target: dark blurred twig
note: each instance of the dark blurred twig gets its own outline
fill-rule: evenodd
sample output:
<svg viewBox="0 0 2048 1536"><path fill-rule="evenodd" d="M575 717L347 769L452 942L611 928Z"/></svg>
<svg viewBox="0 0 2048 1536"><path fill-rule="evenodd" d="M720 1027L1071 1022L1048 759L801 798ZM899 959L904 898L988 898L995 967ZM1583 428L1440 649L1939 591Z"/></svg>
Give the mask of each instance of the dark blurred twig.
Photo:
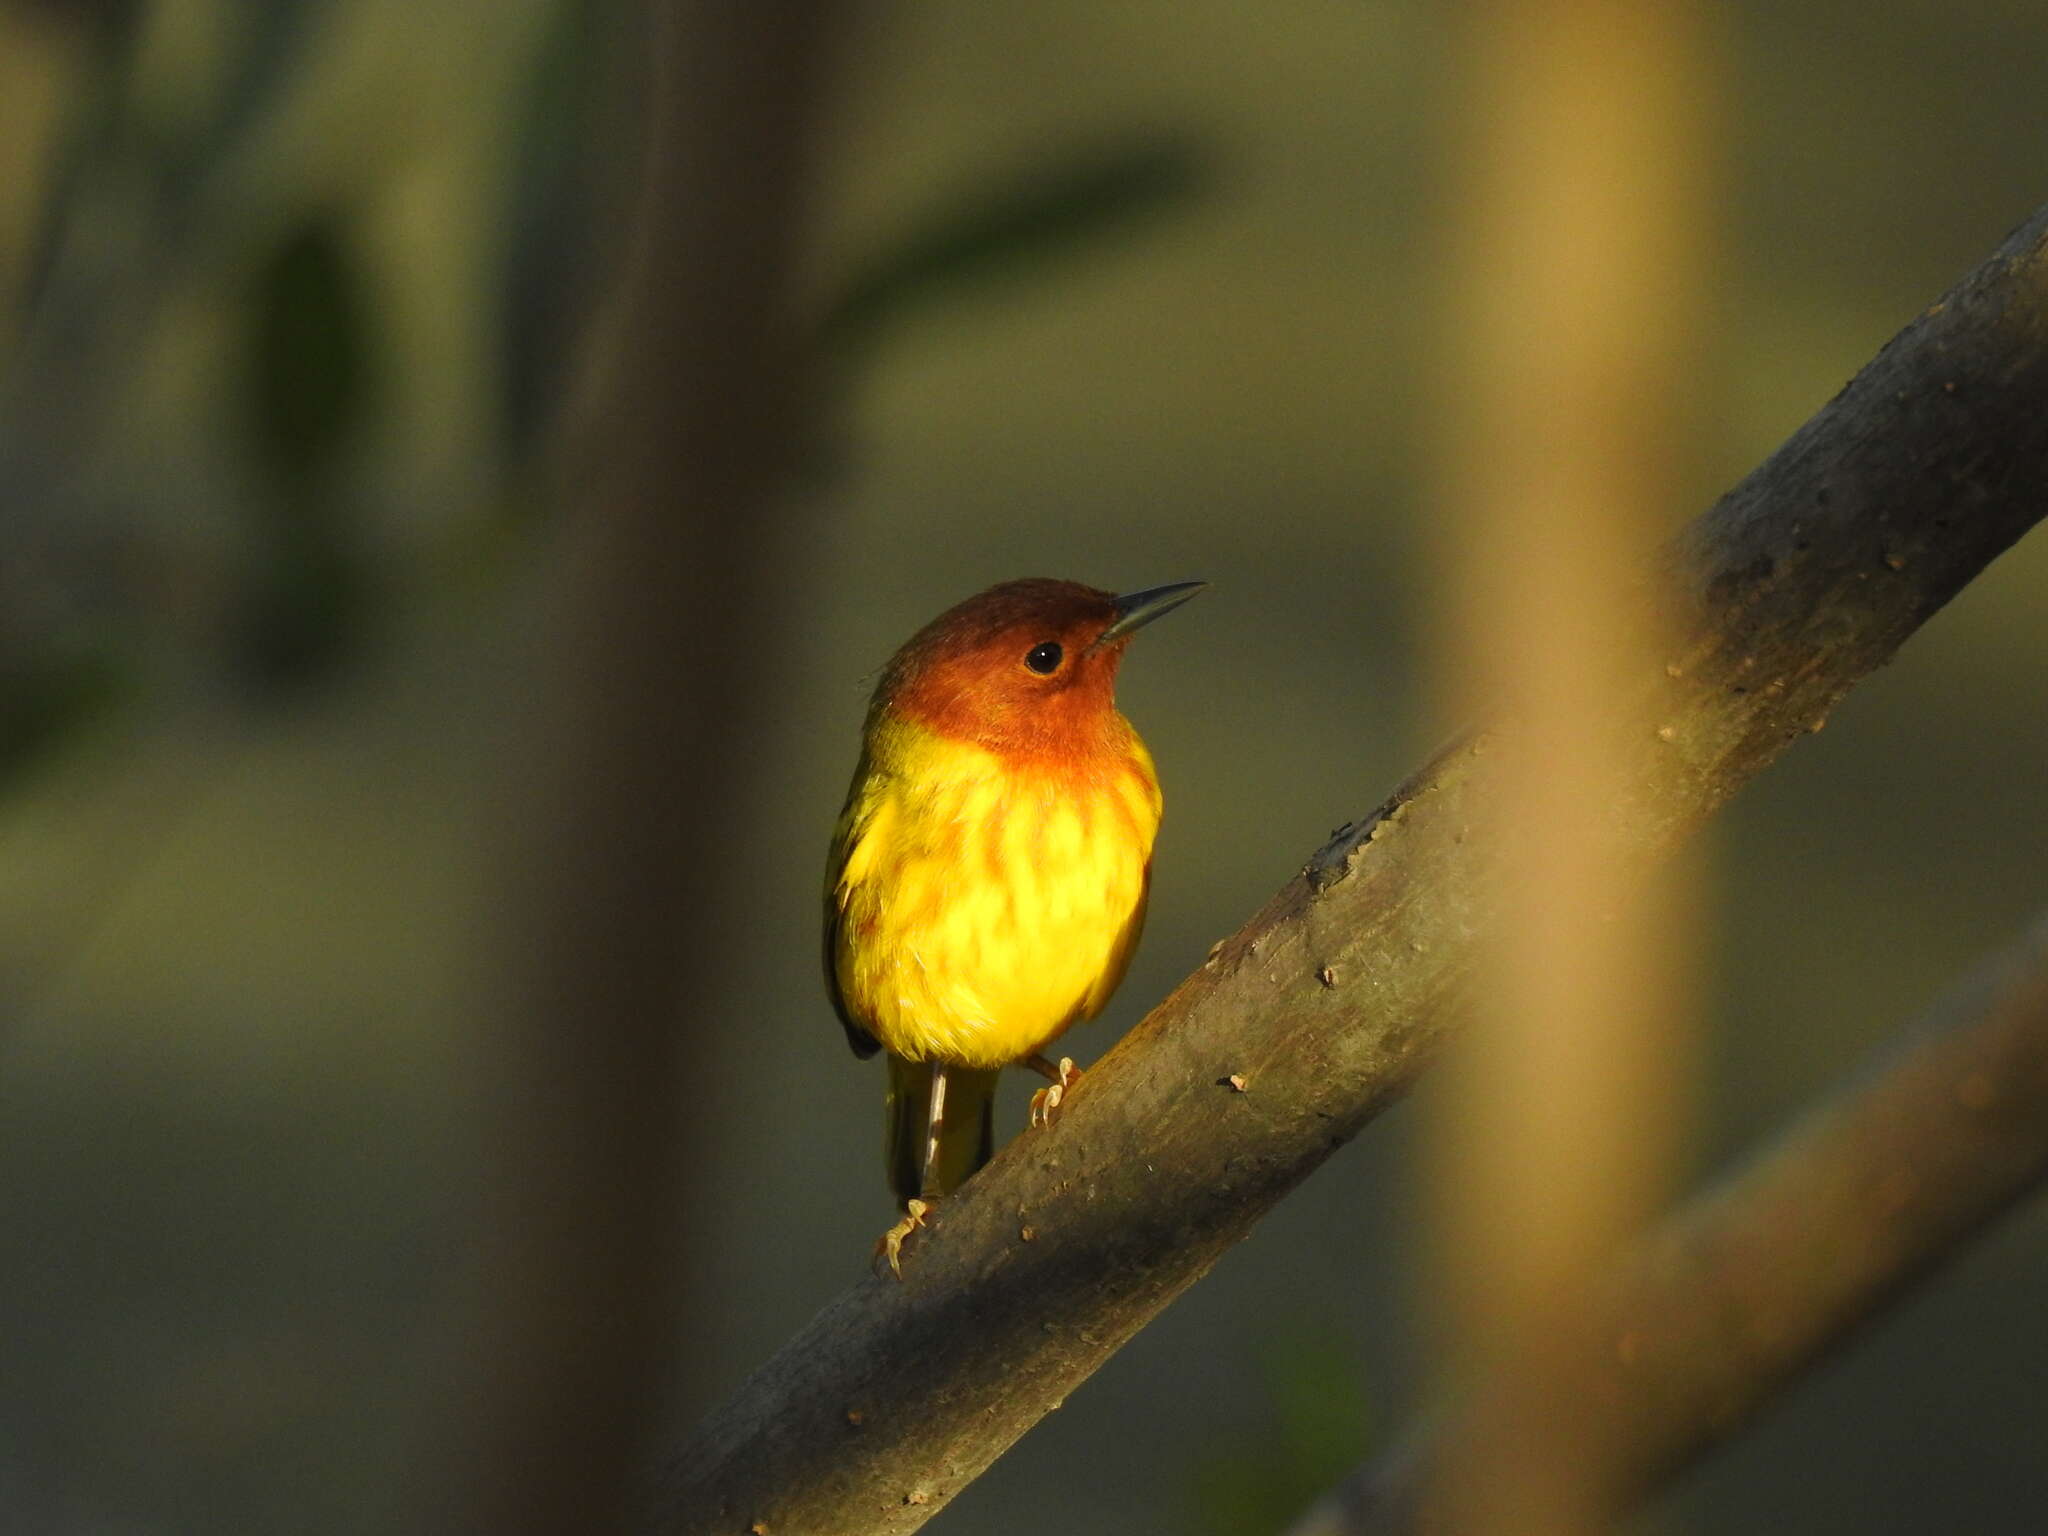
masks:
<svg viewBox="0 0 2048 1536"><path fill-rule="evenodd" d="M1675 1214L1631 1256L1612 1285L1576 1313L1553 1317L1549 1329L1583 1365L1587 1411L1611 1426L1622 1495L1640 1499L1738 1431L1764 1406L1886 1305L2048 1178L2048 918L2018 944L1981 968L1831 1100L1808 1112L1749 1167ZM1426 1472L1464 1432L1462 1414L1359 1470L1295 1527L1291 1536L1379 1536L1449 1530Z"/></svg>
<svg viewBox="0 0 2048 1536"><path fill-rule="evenodd" d="M719 1059L705 1016L727 969L745 876L734 814L759 772L760 718L791 597L774 495L785 474L796 387L785 333L805 171L831 6L676 0L634 15L654 24L620 39L646 108L638 205L614 303L599 325L592 396L574 457L575 517L563 533L562 615L521 839L530 855L523 911L505 955L514 995L478 1066L495 1116L484 1267L490 1307L472 1405L482 1440L465 1470L462 1525L483 1533L606 1532L623 1521L655 1394L674 1356L674 1330L694 1297L676 1256L686 1229L674 1175L698 1151L684 1073Z"/></svg>
<svg viewBox="0 0 2048 1536"><path fill-rule="evenodd" d="M893 244L856 271L817 323L816 344L833 355L859 354L899 323L904 312L954 290L1032 270L1076 249L1180 207L1205 188L1211 172L1203 147L1190 135L1139 132L1075 150L982 185L931 210L900 233Z"/></svg>
<svg viewBox="0 0 2048 1536"><path fill-rule="evenodd" d="M1471 835L1516 733L1506 729L1443 752L1368 817L1343 829L1276 897L1084 1078L1052 1131L1020 1137L955 1197L910 1248L904 1282L865 1279L833 1301L691 1437L671 1469L660 1526L672 1532L801 1531L810 1536L914 1529L955 1495L1248 1231L1261 1215L1414 1082L1456 1019L1477 941L1489 930L1485 839ZM2039 318L2048 292L2048 209L1887 347L1831 404L1673 544L1660 574L1680 644L1630 658L1609 719L1626 771L1611 806L1617 838L1646 854L1674 843L1826 716L1842 697L2048 510L2048 352Z"/></svg>

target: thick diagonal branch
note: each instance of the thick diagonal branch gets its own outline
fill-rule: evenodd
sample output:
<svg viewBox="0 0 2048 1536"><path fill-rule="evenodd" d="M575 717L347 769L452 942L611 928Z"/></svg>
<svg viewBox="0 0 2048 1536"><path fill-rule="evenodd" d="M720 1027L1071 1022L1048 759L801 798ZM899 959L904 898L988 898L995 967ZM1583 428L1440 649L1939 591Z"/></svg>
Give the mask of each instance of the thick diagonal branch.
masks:
<svg viewBox="0 0 2048 1536"><path fill-rule="evenodd" d="M840 1296L740 1389L685 1445L660 1496L659 1525L674 1532L803 1531L810 1535L913 1530L1059 1402L1340 1145L1409 1087L1453 1023L1485 909L1487 850L1469 833L1512 729L1444 752L1373 813L1343 831L1085 1078L1052 1132L1018 1139L951 1202L911 1252L904 1283L864 1280ZM2048 508L2048 211L1890 343L1850 386L1667 550L1651 585L1690 638L1673 653L1634 657L1634 692L1614 700L1609 722L1626 755L1629 788L1612 807L1618 832L1647 855L1684 835L1803 734Z"/></svg>
<svg viewBox="0 0 2048 1536"><path fill-rule="evenodd" d="M1756 1162L1661 1225L1582 1314L1554 1319L1553 1335L1576 1360L1584 1407L1612 1423L1623 1491L1640 1497L1737 1431L1751 1416L1891 1299L2048 1178L2048 918L2018 944L1976 973L1830 1101L1806 1113ZM1442 1529L1427 1469L1461 1431L1462 1417L1364 1467L1293 1528L1293 1536L1398 1536Z"/></svg>

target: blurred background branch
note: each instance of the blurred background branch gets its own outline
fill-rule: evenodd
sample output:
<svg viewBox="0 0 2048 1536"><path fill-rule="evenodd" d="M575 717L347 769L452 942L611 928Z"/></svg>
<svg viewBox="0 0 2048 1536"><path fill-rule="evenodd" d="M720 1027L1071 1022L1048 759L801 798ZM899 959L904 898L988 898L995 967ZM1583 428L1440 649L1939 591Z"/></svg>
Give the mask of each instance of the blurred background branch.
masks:
<svg viewBox="0 0 2048 1536"><path fill-rule="evenodd" d="M1474 957L1498 917L1488 874L1500 852L1472 833L1494 813L1503 767L1528 749L1513 720L1442 753L1364 821L1350 825L1086 1076L1051 1132L1019 1138L939 1211L898 1281L870 1280L842 1293L686 1442L665 1490L663 1529L689 1536L750 1524L830 1534L914 1529L947 1503L1189 1285L1330 1154L1415 1083L1469 1000ZM1634 860L1666 852L1791 744L1819 727L1839 699L2047 511L2034 490L2048 474L2048 356L2036 318L2048 271L2048 208L1902 333L1791 440L1678 538L1664 575L1678 643L1620 658L1621 683L1601 707L1620 773L1608 810L1610 833Z"/></svg>
<svg viewBox="0 0 2048 1536"><path fill-rule="evenodd" d="M1691 1126L1696 986L1712 931L1693 893L1694 861L1645 861L1619 826L1633 744L1613 729L1639 657L1671 654L1673 614L1646 603L1638 564L1684 497L1679 448L1696 437L1694 392L1717 233L1718 60L1705 13L1689 0L1479 0L1458 8L1459 95L1446 120L1455 139L1442 194L1443 338L1431 411L1436 514L1428 520L1441 587L1429 664L1442 720L1510 719L1518 741L1471 833L1501 854L1479 906L1500 916L1475 955L1471 1026L1428 1104L1431 1296L1444 1379L1475 1375L1498 1384L1471 1433L1436 1465L1450 1525L1469 1536L1590 1536L1611 1526L1613 1440L1604 1419L1579 1410L1589 1384L1575 1359L1557 1350L1547 1319L1591 1284L1608 1256L1664 1203Z"/></svg>
<svg viewBox="0 0 2048 1536"><path fill-rule="evenodd" d="M1665 1220L1594 1286L1544 1319L1544 1328L1573 1359L1584 1393L1573 1408L1605 1425L1615 1495L1623 1506L1642 1500L1733 1436L1829 1354L1948 1265L1989 1225L2035 1191L2048 1173L2048 918L2019 942L1986 962L1827 1099L1806 1112L1748 1165ZM1475 1421L1468 1401L1361 1469L1290 1530L1290 1536L1376 1536L1461 1529L1434 1469L1472 1464L1456 1447Z"/></svg>
<svg viewBox="0 0 2048 1536"><path fill-rule="evenodd" d="M851 273L818 322L820 347L856 362L882 336L900 326L907 311L957 292L1021 275L1042 279L1047 259L1071 254L1183 207L1206 188L1211 169L1201 142L1186 132L1151 131L1084 146L1049 164L1032 165L946 201Z"/></svg>
<svg viewBox="0 0 2048 1536"><path fill-rule="evenodd" d="M657 0L617 38L618 99L643 102L645 129L619 146L642 166L617 287L592 336L592 377L564 479L576 503L561 543L545 710L524 749L532 786L514 802L511 838L526 863L500 958L510 976L502 1025L481 1030L474 1068L492 1113L475 1380L466 1413L480 1430L460 1528L489 1533L620 1530L681 1331L711 1324L693 1251L711 1225L697 1196L709 1152L689 1102L715 1085L727 1052L712 1025L743 925L728 885L745 862L733 811L763 774L765 702L777 685L785 615L805 600L783 557L795 540L784 494L802 389L789 317L834 7Z"/></svg>

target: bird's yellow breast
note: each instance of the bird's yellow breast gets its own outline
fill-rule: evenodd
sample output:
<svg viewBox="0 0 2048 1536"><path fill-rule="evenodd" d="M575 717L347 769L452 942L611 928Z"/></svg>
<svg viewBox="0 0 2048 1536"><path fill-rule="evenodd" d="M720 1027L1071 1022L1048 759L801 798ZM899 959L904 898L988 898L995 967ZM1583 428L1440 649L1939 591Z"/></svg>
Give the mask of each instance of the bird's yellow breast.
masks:
<svg viewBox="0 0 2048 1536"><path fill-rule="evenodd" d="M1097 1014L1124 975L1141 930L1161 800L1151 758L1133 731L1126 750L1082 767L1012 762L986 749L901 720L883 722L871 736L834 841L828 881L829 962L845 1014L895 1055L967 1067L1005 1066L1040 1050L1072 1023Z"/></svg>

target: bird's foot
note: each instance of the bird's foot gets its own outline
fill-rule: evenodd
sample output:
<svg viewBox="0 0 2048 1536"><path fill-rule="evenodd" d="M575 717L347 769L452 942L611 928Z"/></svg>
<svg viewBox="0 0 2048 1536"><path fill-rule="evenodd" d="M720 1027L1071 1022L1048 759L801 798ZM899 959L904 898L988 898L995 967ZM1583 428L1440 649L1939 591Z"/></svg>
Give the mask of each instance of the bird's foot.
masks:
<svg viewBox="0 0 2048 1536"><path fill-rule="evenodd" d="M1035 1093L1030 1101L1029 1124L1035 1128L1050 1125L1066 1094L1082 1073L1071 1058L1062 1057L1056 1065L1042 1055L1035 1055L1026 1059L1025 1065L1047 1077L1050 1085Z"/></svg>
<svg viewBox="0 0 2048 1536"><path fill-rule="evenodd" d="M889 1270L899 1282L902 1278L900 1257L903 1244L911 1232L922 1227L935 1202L926 1199L912 1198L905 1203L905 1216L878 1239L874 1253L878 1268L881 1261L886 1259Z"/></svg>

